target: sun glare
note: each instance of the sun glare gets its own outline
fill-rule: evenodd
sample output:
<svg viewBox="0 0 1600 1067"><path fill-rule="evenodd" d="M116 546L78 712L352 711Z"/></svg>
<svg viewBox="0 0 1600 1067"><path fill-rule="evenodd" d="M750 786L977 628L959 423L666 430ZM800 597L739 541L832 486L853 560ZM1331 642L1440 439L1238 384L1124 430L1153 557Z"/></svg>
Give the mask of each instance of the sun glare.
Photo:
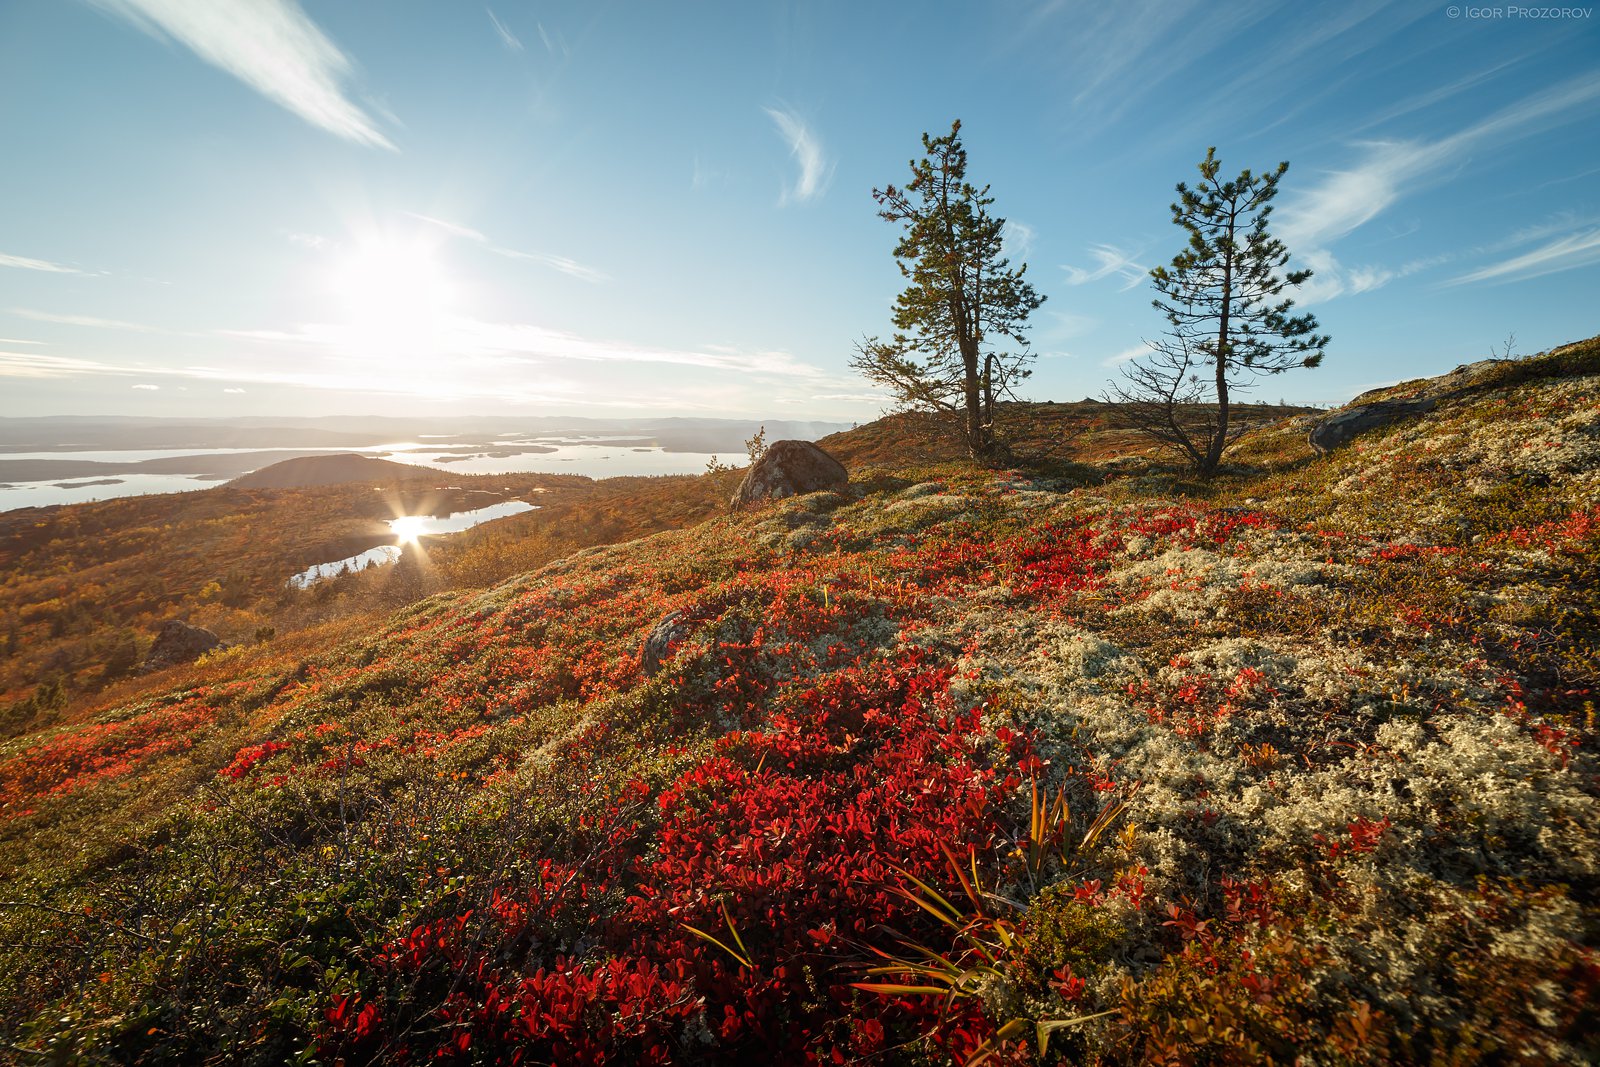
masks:
<svg viewBox="0 0 1600 1067"><path fill-rule="evenodd" d="M433 246L421 241L374 237L363 239L335 266L328 283L339 302L352 354L383 358L424 355L436 350L450 308L454 289L436 261Z"/></svg>
<svg viewBox="0 0 1600 1067"><path fill-rule="evenodd" d="M423 534L428 521L426 516L403 516L390 521L389 525L397 540L403 544L415 544Z"/></svg>

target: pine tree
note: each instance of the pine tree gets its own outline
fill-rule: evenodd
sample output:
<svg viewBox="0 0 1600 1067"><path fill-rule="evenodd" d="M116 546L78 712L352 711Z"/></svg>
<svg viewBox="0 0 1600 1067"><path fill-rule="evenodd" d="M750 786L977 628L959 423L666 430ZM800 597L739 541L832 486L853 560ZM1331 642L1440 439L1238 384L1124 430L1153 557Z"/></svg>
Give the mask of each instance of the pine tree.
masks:
<svg viewBox="0 0 1600 1067"><path fill-rule="evenodd" d="M896 300L893 322L897 331L889 342L870 337L858 342L851 366L865 377L889 389L900 407L944 414L960 427L962 439L975 460L992 461L1000 452L995 432L995 400L1030 373L1025 328L1027 318L1044 300L1024 278L1026 265L1012 269L1003 254L1004 219L990 215L989 187L977 188L966 181L967 153L961 144L959 119L943 138L922 137L925 158L911 161L912 179L906 186L872 190L882 218L905 228L893 255L909 284ZM997 346L1009 340L1018 347L1005 352Z"/></svg>
<svg viewBox="0 0 1600 1067"><path fill-rule="evenodd" d="M1160 295L1152 303L1167 318L1167 336L1149 344L1151 352L1124 367L1128 385L1113 384L1106 399L1119 403L1126 423L1185 456L1203 479L1215 475L1225 450L1242 429L1231 420L1232 394L1262 376L1320 364L1330 338L1316 333L1317 320L1309 314L1290 316L1293 301L1282 293L1312 277L1309 269L1281 273L1289 262L1288 249L1267 230L1272 202L1288 163L1260 175L1245 170L1233 181L1221 182L1214 147L1199 166L1203 180L1193 189L1178 183L1179 201L1171 205L1172 221L1189 236L1185 248L1166 266L1151 270L1151 280Z"/></svg>

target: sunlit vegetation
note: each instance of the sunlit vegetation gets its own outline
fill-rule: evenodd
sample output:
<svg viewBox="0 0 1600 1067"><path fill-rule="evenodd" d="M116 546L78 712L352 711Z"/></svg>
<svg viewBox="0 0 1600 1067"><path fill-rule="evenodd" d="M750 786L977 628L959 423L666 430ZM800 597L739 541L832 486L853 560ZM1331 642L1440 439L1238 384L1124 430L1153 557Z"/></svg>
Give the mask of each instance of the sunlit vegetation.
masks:
<svg viewBox="0 0 1600 1067"><path fill-rule="evenodd" d="M857 445L852 488L724 514L731 475L573 494L559 525L541 510L432 546L416 600L378 618L337 609L407 578L397 569L329 582L326 618L310 610L269 642L210 658L0 743L0 1009L14 1054L60 1062L746 1063L750 1062L1251 1063L1584 1063L1600 1057L1600 781L1594 701L1600 678L1600 343L1585 342L1318 459L1297 416L1254 431L1208 483L1152 455L1084 450L1001 473L942 458L929 437L905 463L884 462L881 424L833 442L842 456ZM645 519L681 529L578 552L556 538L623 539Z"/></svg>
<svg viewBox="0 0 1600 1067"><path fill-rule="evenodd" d="M254 645L352 614L385 612L441 589L488 585L578 549L687 525L714 514L725 502L728 481L675 477L610 479L600 482L570 475L450 476L450 491L352 485L289 490L240 490L231 487L0 514L0 736L54 721L71 705L82 706L107 686L120 698L148 687L136 673L161 622L174 616L213 630L231 646ZM397 515L451 507L462 510L520 496L542 509L445 538L429 538L405 565L340 577L300 592L287 587L286 578L314 564L344 558L394 539L384 523Z"/></svg>

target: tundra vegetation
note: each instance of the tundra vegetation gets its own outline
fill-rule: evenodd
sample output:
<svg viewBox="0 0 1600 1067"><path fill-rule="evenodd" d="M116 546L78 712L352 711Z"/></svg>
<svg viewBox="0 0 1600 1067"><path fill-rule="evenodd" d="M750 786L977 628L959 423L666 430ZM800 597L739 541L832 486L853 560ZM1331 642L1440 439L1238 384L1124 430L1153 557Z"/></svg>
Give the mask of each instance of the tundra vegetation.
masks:
<svg viewBox="0 0 1600 1067"><path fill-rule="evenodd" d="M298 630L194 665L71 699L0 746L0 1032L19 1062L886 1063L1585 1063L1600 1057L1600 803L1594 706L1600 634L1600 338L1496 367L1432 411L1315 458L1304 441L1310 414L1258 425L1211 480L1124 445L1097 405L1032 405L1011 410L1019 427L1076 424L1073 452L998 471L952 456L940 437L913 439L913 461L882 462L886 443L916 428L906 417L822 442L852 468L850 491L807 495L615 544L559 553L486 588L447 588L357 627ZM641 649L665 623L673 639L647 672ZM497 560L518 547L488 532L475 551ZM732 487L703 479L714 509Z"/></svg>

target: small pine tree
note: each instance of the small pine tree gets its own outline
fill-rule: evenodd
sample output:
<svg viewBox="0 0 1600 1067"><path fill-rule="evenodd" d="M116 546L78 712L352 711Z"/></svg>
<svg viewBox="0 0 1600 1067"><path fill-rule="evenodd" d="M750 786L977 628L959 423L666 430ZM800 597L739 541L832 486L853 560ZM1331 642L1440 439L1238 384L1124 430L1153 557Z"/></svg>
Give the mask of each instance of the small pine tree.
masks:
<svg viewBox="0 0 1600 1067"><path fill-rule="evenodd" d="M767 449L765 428L763 424L754 435L745 441L749 462L751 466L758 462L765 453Z"/></svg>
<svg viewBox="0 0 1600 1067"><path fill-rule="evenodd" d="M1120 404L1123 417L1131 427L1185 456L1203 479L1216 473L1224 451L1241 431L1231 420L1231 392L1248 386L1257 376L1320 364L1330 337L1316 333L1317 320L1309 314L1290 316L1293 301L1282 293L1312 277L1311 270L1283 271L1290 257L1286 246L1268 231L1271 205L1288 162L1260 175L1245 170L1231 182L1218 180L1220 164L1212 147L1199 167L1203 179L1194 190L1179 182L1179 201L1171 205L1172 221L1186 232L1188 242L1169 264L1150 271L1158 296L1152 304L1168 321L1166 337L1148 344L1151 352L1124 365L1125 387L1113 383L1106 400Z"/></svg>
<svg viewBox="0 0 1600 1067"><path fill-rule="evenodd" d="M858 342L851 366L869 380L889 389L899 407L942 414L957 424L972 458L990 462L1000 451L995 430L995 401L1030 373L1025 327L1027 318L1044 300L1025 279L1026 265L1012 269L1003 254L1004 219L989 215L989 187L977 188L966 181L967 153L961 142L959 119L945 137L922 136L925 159L911 161L912 180L902 189L893 185L872 191L883 219L905 226L894 252L900 271L910 283L896 300L893 322L897 331L888 342L871 336ZM998 347L1008 340L1018 346L1011 352Z"/></svg>

